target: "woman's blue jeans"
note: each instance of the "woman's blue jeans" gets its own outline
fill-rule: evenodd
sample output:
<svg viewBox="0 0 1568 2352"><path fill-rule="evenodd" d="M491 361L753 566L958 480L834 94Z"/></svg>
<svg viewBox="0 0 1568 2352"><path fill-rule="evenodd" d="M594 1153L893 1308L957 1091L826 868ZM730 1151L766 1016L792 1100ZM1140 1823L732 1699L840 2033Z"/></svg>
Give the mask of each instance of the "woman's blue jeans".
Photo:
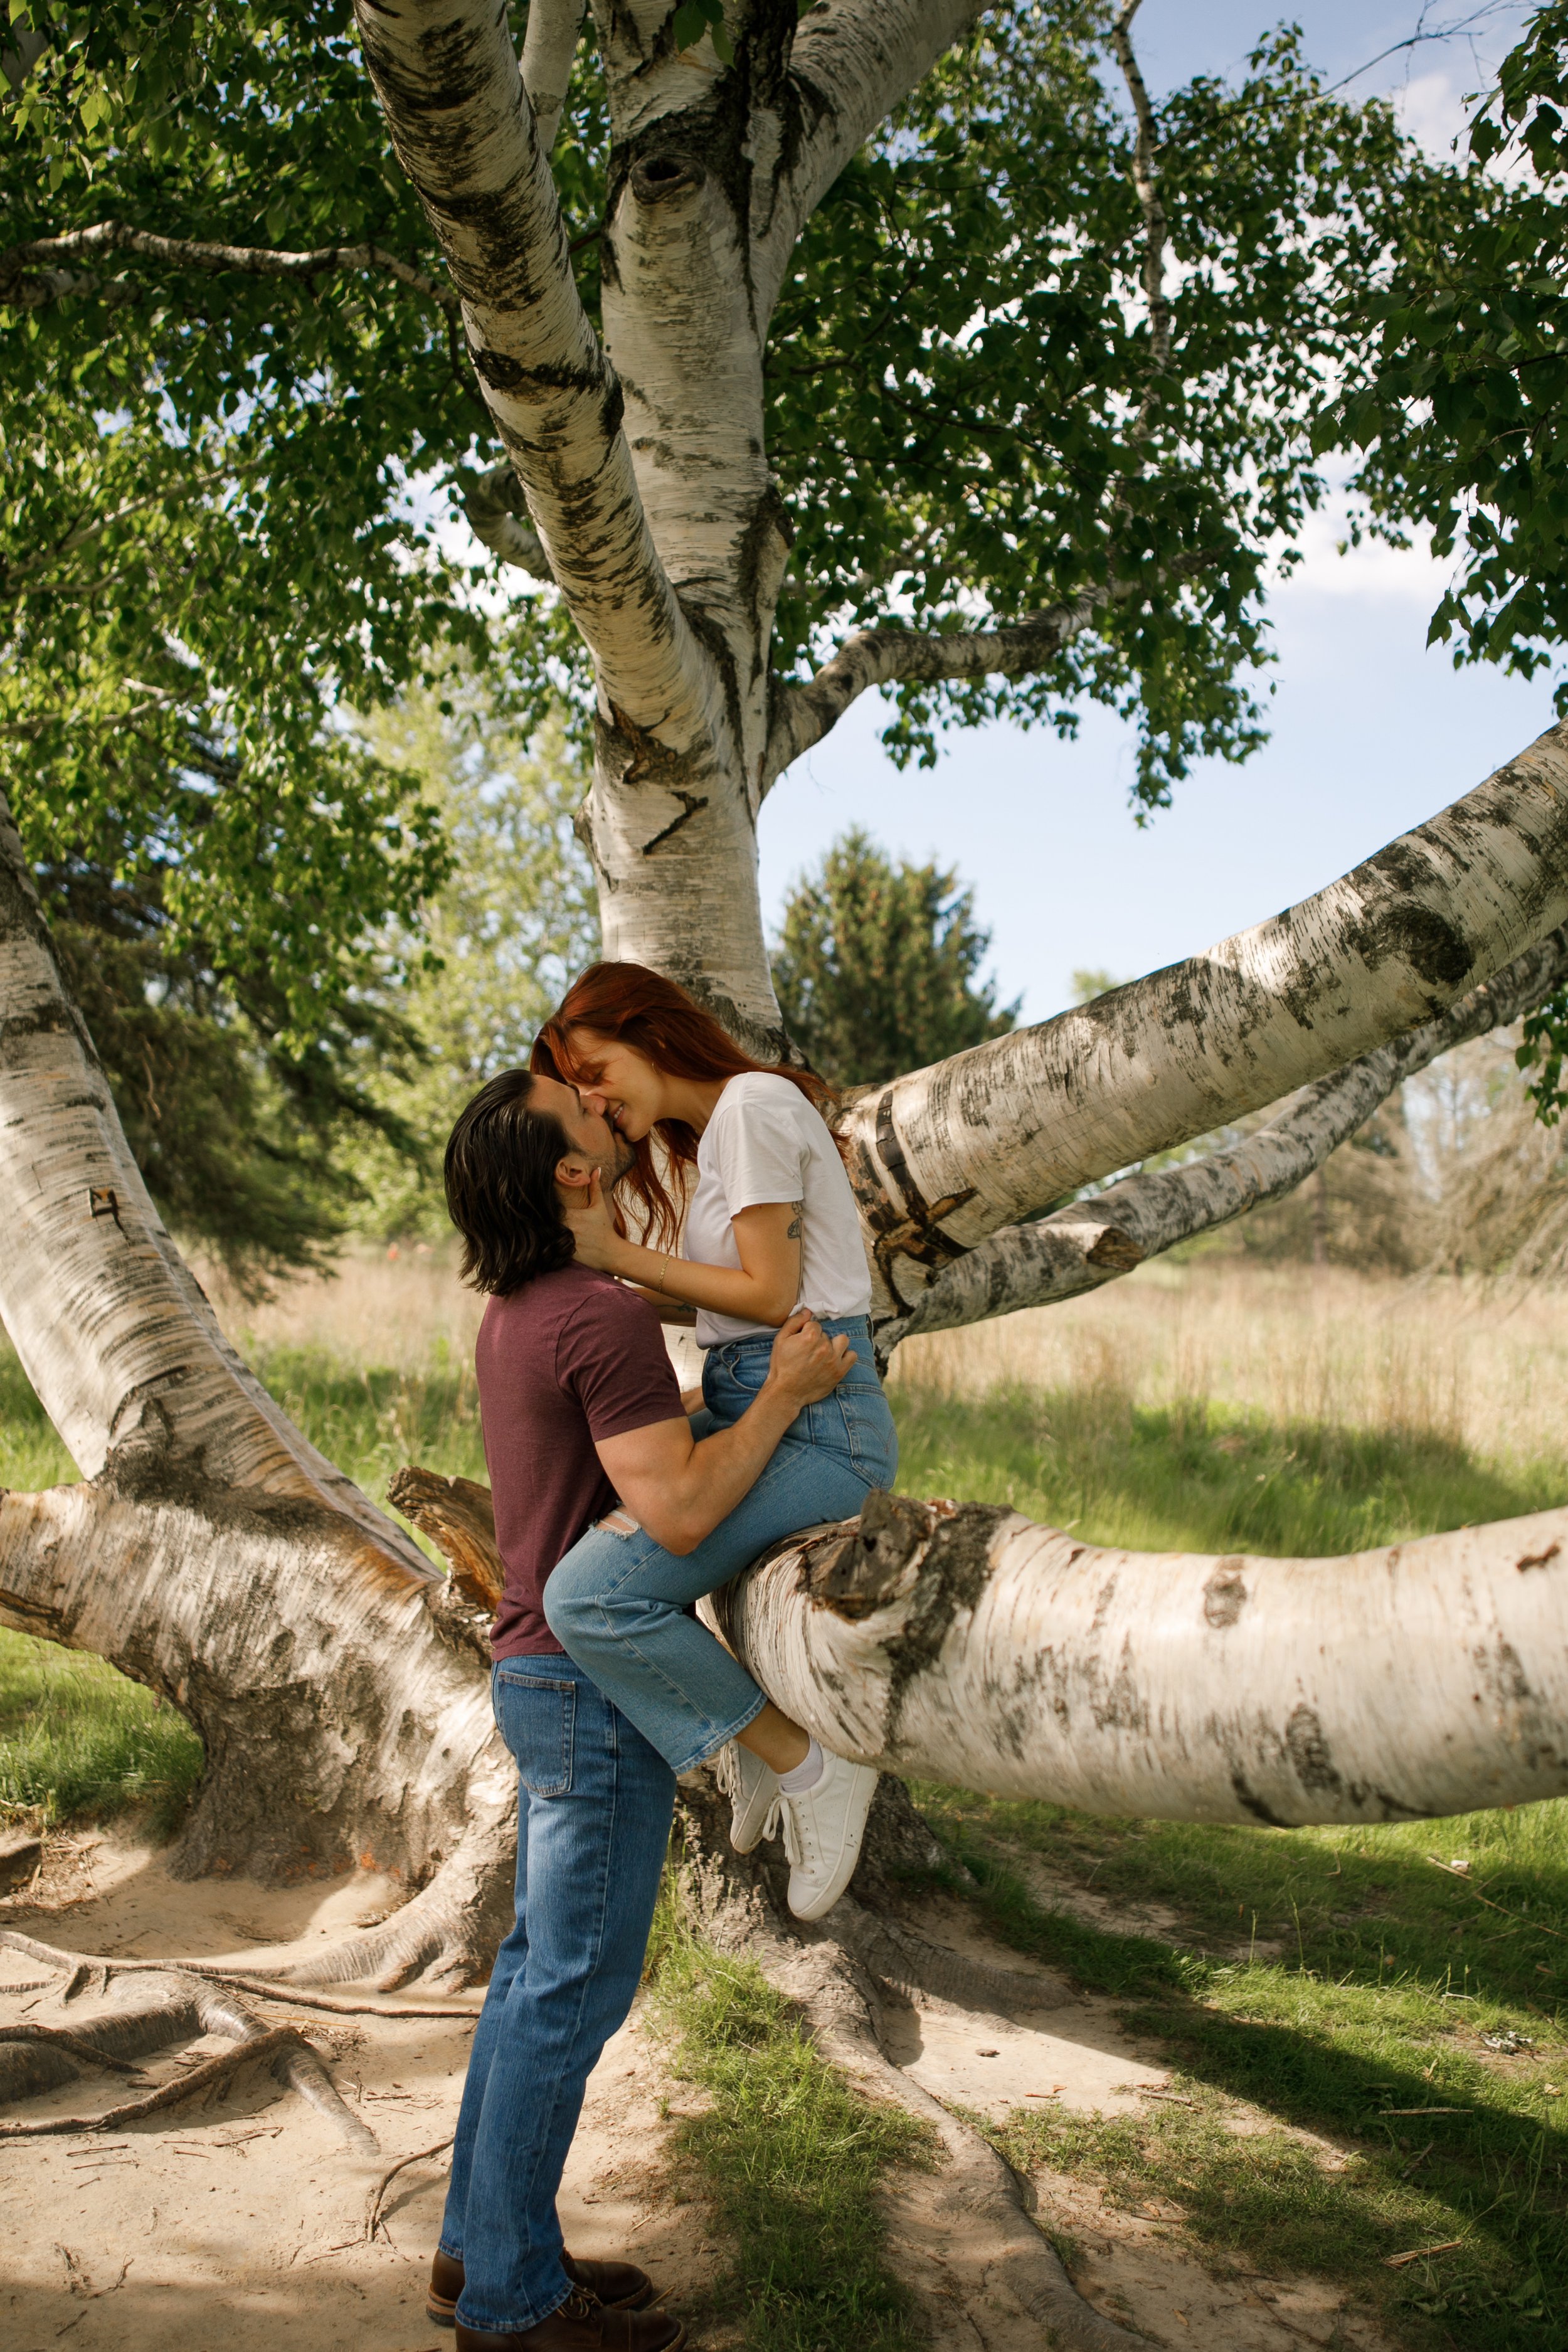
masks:
<svg viewBox="0 0 1568 2352"><path fill-rule="evenodd" d="M758 1715L767 1699L753 1679L689 1612L694 1601L726 1582L772 1544L805 1527L858 1514L870 1490L890 1486L897 1468L897 1435L876 1370L867 1319L823 1319L824 1331L848 1335L858 1360L835 1393L799 1414L747 1496L700 1546L683 1558L666 1551L640 1528L622 1535L602 1522L588 1531L555 1568L544 1589L544 1612L556 1639L679 1774L716 1752ZM704 1412L692 1420L699 1438L739 1420L767 1378L772 1334L734 1341L707 1350L703 1376Z"/></svg>
<svg viewBox="0 0 1568 2352"><path fill-rule="evenodd" d="M675 1780L667 1765L571 1659L545 1654L500 1660L491 1674L496 1721L520 1770L515 1926L499 1951L474 2039L460 2106L440 2247L465 2265L458 2315L466 2327L500 2332L527 2331L560 2306L570 2292L554 2203L589 2074L605 2043L624 2021L637 1987L669 1835Z"/></svg>

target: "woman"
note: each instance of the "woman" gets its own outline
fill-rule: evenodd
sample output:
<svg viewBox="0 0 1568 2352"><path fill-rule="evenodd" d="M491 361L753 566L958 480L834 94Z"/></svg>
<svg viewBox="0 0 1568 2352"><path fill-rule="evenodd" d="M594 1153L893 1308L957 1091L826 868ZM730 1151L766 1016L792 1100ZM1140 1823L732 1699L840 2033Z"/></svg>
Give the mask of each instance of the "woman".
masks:
<svg viewBox="0 0 1568 2352"><path fill-rule="evenodd" d="M791 1864L790 1908L809 1919L828 1910L853 1872L876 1774L827 1752L769 1702L750 1675L690 1615L690 1603L729 1580L772 1543L809 1526L857 1515L870 1490L892 1484L898 1439L875 1368L868 1318L871 1287L853 1193L824 1113L830 1093L812 1074L757 1064L679 986L635 963L600 963L577 981L533 1047L532 1068L575 1086L586 1108L606 1116L634 1155L624 1186L641 1202L646 1240L628 1239L594 1186L584 1208L568 1215L579 1260L637 1285L657 1301L695 1307L698 1343L705 1351L699 1435L738 1420L763 1385L776 1328L802 1307L844 1342L847 1372L836 1392L799 1415L743 1503L685 1558L663 1549L622 1512L598 1524L563 1559L545 1586L545 1614L555 1637L679 1772L723 1749L721 1770L734 1800L733 1843L749 1852L779 1806ZM689 1195L682 1255L675 1254L680 1221L668 1179Z"/></svg>

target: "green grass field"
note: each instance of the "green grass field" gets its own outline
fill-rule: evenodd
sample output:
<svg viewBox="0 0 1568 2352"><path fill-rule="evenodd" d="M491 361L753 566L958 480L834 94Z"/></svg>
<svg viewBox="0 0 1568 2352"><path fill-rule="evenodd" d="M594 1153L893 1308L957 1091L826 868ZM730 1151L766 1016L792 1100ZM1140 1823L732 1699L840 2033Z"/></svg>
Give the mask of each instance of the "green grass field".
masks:
<svg viewBox="0 0 1568 2352"><path fill-rule="evenodd" d="M1526 2352L1567 2342L1559 2315L1568 2272L1568 1802L1369 1832L1222 1829L1091 1818L930 1787L917 1792L992 1934L1116 1998L1131 2029L1157 2043L1187 2105L1112 2121L1021 2111L997 2135L1011 2161L1092 2179L1113 2200L1168 2199L1189 2242L1214 2265L1305 2271L1342 2282L1411 2352ZM995 1500L1100 1539L1157 1549L1331 1553L1535 1508L1563 1498L1563 1465L1553 1451L1490 1459L1431 1427L1270 1419L1235 1402L1137 1403L1124 1384L1089 1381L971 1398L897 1388L904 1491ZM897 2352L913 2340L909 2309L881 2267L870 2189L879 2167L917 2154L836 2084L755 1972L705 1954L667 1922L658 1975L668 2026L713 2105L681 2133L685 2159L737 2250L725 2297L753 2311L749 2340L764 2352L856 2340ZM0 1635L0 1802L64 1822L140 1804L170 1826L200 1771L199 1748L184 1725L102 1665L16 1635ZM378 1496L402 1461L483 1475L472 1370L442 1342L417 1369L367 1369L321 1350L276 1342L257 1354L264 1377L312 1438ZM0 1486L37 1486L71 1472L13 1360L0 1354ZM1062 1884L1106 1898L1126 1930L1090 1924L1050 1895ZM1268 2122L1240 2137L1226 2123L1239 2101ZM1449 2250L1393 2271L1388 2257L1428 2246ZM1142 1906L1155 1906L1161 1926L1132 1932Z"/></svg>

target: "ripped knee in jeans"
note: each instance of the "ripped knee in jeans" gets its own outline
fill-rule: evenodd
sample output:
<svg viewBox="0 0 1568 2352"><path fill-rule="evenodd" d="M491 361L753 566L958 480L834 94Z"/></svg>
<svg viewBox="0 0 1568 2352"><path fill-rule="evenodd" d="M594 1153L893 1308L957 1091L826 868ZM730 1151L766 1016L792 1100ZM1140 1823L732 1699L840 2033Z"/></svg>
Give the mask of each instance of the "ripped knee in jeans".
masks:
<svg viewBox="0 0 1568 2352"><path fill-rule="evenodd" d="M639 1523L622 1507L618 1507L595 1524L599 1529L623 1536L628 1536L641 1531Z"/></svg>

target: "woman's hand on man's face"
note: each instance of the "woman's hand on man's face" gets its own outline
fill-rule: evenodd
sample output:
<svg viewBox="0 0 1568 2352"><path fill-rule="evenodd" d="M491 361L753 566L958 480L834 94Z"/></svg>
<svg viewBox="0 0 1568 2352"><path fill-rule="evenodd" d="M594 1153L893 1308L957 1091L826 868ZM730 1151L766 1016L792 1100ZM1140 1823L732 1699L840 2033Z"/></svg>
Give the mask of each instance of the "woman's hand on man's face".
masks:
<svg viewBox="0 0 1568 2352"><path fill-rule="evenodd" d="M615 1232L598 1170L593 1170L585 1191L574 1196L563 1212L564 1222L574 1237L575 1262L595 1269L614 1272L617 1267L616 1253L626 1247L621 1236Z"/></svg>

